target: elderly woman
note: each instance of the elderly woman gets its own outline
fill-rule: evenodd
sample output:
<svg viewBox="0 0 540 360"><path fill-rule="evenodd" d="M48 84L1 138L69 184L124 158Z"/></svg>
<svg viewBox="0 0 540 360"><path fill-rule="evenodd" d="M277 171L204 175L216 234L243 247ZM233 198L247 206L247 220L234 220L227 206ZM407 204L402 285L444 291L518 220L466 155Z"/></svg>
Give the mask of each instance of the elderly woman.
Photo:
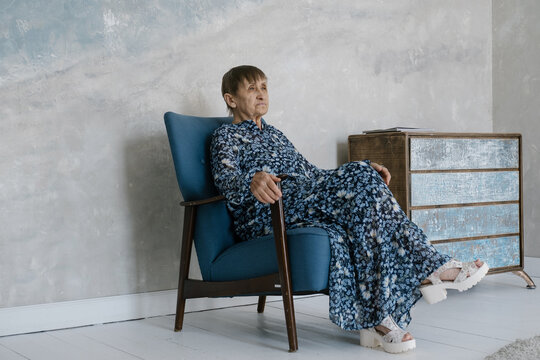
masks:
<svg viewBox="0 0 540 360"><path fill-rule="evenodd" d="M386 168L368 160L347 163L334 170L319 169L304 158L281 132L261 118L269 111L267 78L261 70L252 66L237 66L223 76L222 93L229 110L235 118L231 124L222 125L214 132L211 147L213 176L216 187L227 198L227 206L233 216L235 231L241 239L248 240L271 232L271 218L268 204L276 201L283 195L286 227L290 228L316 226L326 229L331 240L331 257L329 283L329 318L337 325L348 330L360 330L360 345L372 347L382 345L385 351L395 353L415 348L415 339L403 329L411 322L410 310L422 295L430 304L446 298L446 289L451 288L463 291L478 283L488 270L488 266L480 261L462 263L440 253L429 243L421 230L407 218L388 189L391 176ZM280 180L276 174L289 174L280 191L276 185Z"/></svg>

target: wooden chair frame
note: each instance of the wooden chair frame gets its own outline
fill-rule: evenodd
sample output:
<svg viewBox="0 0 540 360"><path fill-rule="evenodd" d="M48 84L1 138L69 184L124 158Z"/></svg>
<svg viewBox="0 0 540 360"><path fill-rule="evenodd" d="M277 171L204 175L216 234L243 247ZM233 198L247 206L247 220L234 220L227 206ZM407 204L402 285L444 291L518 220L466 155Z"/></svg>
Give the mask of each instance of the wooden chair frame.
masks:
<svg viewBox="0 0 540 360"><path fill-rule="evenodd" d="M290 267L282 198L270 205L279 272L260 277L234 281L222 281L216 282L188 279L193 240L195 221L198 206L225 200L223 195L202 200L184 202L180 204L185 207L184 224L181 251L178 292L175 326L175 331L182 331L186 299L209 297L227 297L260 293L267 294L275 293L280 291L283 299L284 309L289 345L289 353L298 350L298 345ZM258 300L257 313L263 313L267 295L260 295ZM300 294L321 293L328 293L323 291L321 292L303 292ZM287 176L279 176L283 179ZM280 189L280 183L277 184Z"/></svg>

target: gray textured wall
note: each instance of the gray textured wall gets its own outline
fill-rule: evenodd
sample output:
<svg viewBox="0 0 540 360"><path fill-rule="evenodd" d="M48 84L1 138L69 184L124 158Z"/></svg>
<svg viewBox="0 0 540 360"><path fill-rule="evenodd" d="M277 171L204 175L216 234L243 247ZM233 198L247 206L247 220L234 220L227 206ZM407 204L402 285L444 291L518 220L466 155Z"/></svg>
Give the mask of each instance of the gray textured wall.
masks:
<svg viewBox="0 0 540 360"><path fill-rule="evenodd" d="M540 2L533 0L493 0L493 121L494 131L501 132L517 132L523 134L524 200L525 252L528 256L540 257L540 243L538 235L540 231L540 193L538 189L540 185Z"/></svg>
<svg viewBox="0 0 540 360"><path fill-rule="evenodd" d="M333 167L346 160L346 136L369 128L395 126L428 126L443 131L492 131L491 64L491 1L338 1L195 1L46 1L19 0L0 3L0 198L0 307L24 305L175 288L182 213L178 205L181 198L175 182L162 116L166 110L203 115L222 115L226 113L219 91L221 75L233 65L248 63L259 65L269 76L271 107L266 119L281 128L310 160L321 167Z"/></svg>

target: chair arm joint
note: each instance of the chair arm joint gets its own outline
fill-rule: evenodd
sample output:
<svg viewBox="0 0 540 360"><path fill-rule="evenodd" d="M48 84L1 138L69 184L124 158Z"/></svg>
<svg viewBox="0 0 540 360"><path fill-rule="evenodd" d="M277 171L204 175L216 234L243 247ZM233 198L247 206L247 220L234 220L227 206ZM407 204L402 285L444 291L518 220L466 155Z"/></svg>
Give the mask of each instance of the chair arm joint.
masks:
<svg viewBox="0 0 540 360"><path fill-rule="evenodd" d="M192 206L196 206L213 203L225 200L225 196L221 195L218 195L213 197L205 199L189 201L184 201L179 204L182 206L188 207Z"/></svg>

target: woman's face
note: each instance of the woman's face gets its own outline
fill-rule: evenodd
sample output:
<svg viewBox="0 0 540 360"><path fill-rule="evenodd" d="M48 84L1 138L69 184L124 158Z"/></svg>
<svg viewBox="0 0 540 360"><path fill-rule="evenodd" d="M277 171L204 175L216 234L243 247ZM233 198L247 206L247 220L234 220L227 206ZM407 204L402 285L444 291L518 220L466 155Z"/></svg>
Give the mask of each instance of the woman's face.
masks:
<svg viewBox="0 0 540 360"><path fill-rule="evenodd" d="M239 84L237 92L235 95L225 94L230 96L226 100L233 109L234 118L241 121L246 120L251 120L258 121L261 117L267 113L269 104L266 79L262 78L252 82L245 79Z"/></svg>

